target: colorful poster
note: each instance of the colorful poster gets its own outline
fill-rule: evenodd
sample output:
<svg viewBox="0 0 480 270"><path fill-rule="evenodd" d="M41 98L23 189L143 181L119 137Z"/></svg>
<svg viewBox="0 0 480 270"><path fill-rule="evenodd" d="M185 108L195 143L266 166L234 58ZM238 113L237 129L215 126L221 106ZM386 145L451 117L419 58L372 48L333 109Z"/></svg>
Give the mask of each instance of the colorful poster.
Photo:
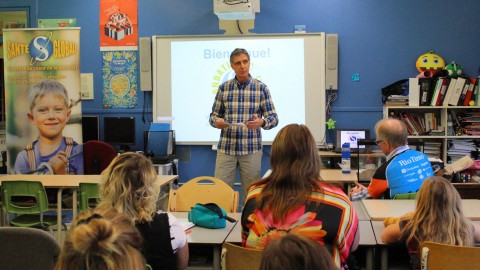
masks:
<svg viewBox="0 0 480 270"><path fill-rule="evenodd" d="M28 12L26 11L0 11L0 58L3 58L3 34L2 29L24 28L28 27Z"/></svg>
<svg viewBox="0 0 480 270"><path fill-rule="evenodd" d="M78 173L83 175L83 157L81 147L82 141L80 83L80 28L48 28L44 29L12 29L4 30L4 56L6 115L6 137L8 156L8 173L31 173L45 168L51 173L59 174L60 169L67 173L73 174ZM58 151L65 149L66 144L74 146L72 155L62 160L65 164L58 170L49 158L57 157ZM28 144L33 144L34 162L23 159L27 156L26 149ZM79 164L80 168L76 171L67 169L73 164ZM63 137L71 137L75 143L66 141ZM34 169L28 168L33 163Z"/></svg>
<svg viewBox="0 0 480 270"><path fill-rule="evenodd" d="M137 63L137 51L103 51L102 56L103 84L103 105L105 109L112 108L136 108L137 104L137 84L138 86L137 77L138 70Z"/></svg>
<svg viewBox="0 0 480 270"><path fill-rule="evenodd" d="M100 44L101 50L136 50L138 45L138 16L137 12L138 10L137 1L125 0L100 0L100 16L99 20L100 24Z"/></svg>

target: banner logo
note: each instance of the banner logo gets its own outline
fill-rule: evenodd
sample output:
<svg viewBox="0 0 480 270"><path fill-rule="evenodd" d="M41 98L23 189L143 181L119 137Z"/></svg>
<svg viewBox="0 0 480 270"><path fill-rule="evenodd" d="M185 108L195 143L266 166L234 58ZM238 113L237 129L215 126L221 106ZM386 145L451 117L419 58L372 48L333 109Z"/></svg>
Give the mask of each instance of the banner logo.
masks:
<svg viewBox="0 0 480 270"><path fill-rule="evenodd" d="M31 57L30 65L33 65L38 61L42 62L48 59L53 53L53 45L51 41L50 42L52 34L50 31L50 36L49 38L42 36L37 37L32 40L29 45L29 49Z"/></svg>
<svg viewBox="0 0 480 270"><path fill-rule="evenodd" d="M51 58L63 58L75 54L79 52L79 46L77 42L73 42L65 40L56 40L52 39L52 32L50 32L45 36L38 36L34 38L28 43L8 42L7 45L7 56L9 60L13 58L21 55L28 54L31 56L30 63L31 66L38 62L43 62Z"/></svg>

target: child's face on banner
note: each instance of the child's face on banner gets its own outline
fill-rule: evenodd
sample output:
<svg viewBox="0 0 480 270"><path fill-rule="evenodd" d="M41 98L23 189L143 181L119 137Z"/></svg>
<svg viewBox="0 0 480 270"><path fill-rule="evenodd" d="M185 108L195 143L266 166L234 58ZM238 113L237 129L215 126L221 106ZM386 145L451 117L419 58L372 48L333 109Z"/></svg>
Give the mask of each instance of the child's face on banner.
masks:
<svg viewBox="0 0 480 270"><path fill-rule="evenodd" d="M31 123L36 126L40 134L40 136L48 138L55 138L59 136L62 136L62 132L69 118L71 111L67 108L66 103L63 97L48 93L44 95L35 99L35 105L31 112L27 115Z"/></svg>

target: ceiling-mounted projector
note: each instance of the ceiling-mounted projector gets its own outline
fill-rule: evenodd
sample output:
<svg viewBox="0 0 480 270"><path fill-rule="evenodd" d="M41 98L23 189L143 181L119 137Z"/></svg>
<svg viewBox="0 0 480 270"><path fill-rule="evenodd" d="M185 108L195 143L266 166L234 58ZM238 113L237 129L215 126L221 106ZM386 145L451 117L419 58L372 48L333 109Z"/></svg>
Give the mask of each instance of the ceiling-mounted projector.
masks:
<svg viewBox="0 0 480 270"><path fill-rule="evenodd" d="M246 2L246 3L238 1L224 0L214 0L214 12L220 20L248 20L255 19L255 10L253 2Z"/></svg>

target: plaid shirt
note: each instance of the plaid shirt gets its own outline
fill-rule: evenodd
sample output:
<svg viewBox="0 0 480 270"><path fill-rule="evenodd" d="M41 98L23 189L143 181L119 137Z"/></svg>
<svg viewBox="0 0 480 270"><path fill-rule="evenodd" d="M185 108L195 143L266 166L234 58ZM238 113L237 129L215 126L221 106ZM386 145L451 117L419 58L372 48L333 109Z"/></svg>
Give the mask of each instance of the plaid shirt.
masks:
<svg viewBox="0 0 480 270"><path fill-rule="evenodd" d="M225 82L219 86L212 109L209 120L211 126L215 127L216 118L223 118L226 123L245 123L252 120L255 113L259 117L263 117L265 124L263 128L267 130L275 127L278 123L278 118L268 89L266 85L260 81L255 79L250 76L249 80L242 84L235 78ZM245 155L254 153L262 149L261 129L249 130L244 127L231 125L227 128L221 130L218 146L218 150L229 155Z"/></svg>

